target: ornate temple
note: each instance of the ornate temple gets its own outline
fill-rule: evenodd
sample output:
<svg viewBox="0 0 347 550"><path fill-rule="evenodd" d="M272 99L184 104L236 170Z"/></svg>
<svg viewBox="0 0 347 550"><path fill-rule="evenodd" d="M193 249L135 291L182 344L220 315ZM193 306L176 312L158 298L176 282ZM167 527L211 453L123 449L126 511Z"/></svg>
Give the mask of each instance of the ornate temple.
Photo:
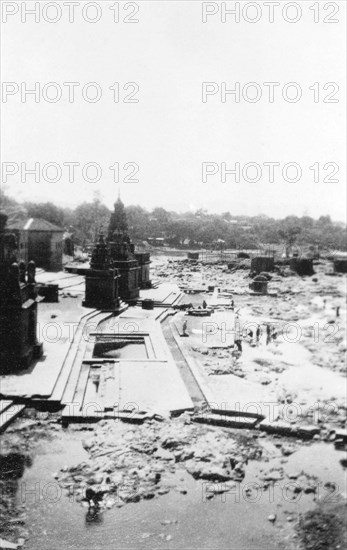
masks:
<svg viewBox="0 0 347 550"><path fill-rule="evenodd" d="M37 326L37 303L42 300L38 297L35 279L35 264L32 260L26 265L22 260L18 265L16 256L17 248L17 243L15 235L6 229L7 216L0 212L0 301L1 305L0 314L0 367L1 373L17 370L29 366L32 360L42 355L42 344L38 343L36 334Z"/></svg>
<svg viewBox="0 0 347 550"><path fill-rule="evenodd" d="M89 269L86 274L86 281L84 306L94 308L113 311L119 308L118 274L117 270L113 267L108 246L104 239L104 236L100 233L99 240L95 245L93 250Z"/></svg>
<svg viewBox="0 0 347 550"><path fill-rule="evenodd" d="M124 205L118 196L118 201L114 204L114 210L111 216L108 229L108 243L113 265L118 271L120 277L119 286L119 293L121 298L127 301L135 301L139 296L139 265L135 255L135 246L131 243L128 231L128 225Z"/></svg>
<svg viewBox="0 0 347 550"><path fill-rule="evenodd" d="M135 247L130 239L128 231L128 224L124 205L119 196L111 215L106 242L101 234L98 242L95 246L92 255L90 267L86 275L86 289L84 306L107 310L114 310L118 308L120 299L129 302L136 302L139 296L140 288L150 288L151 284L149 271L150 259L150 253L135 252Z"/></svg>

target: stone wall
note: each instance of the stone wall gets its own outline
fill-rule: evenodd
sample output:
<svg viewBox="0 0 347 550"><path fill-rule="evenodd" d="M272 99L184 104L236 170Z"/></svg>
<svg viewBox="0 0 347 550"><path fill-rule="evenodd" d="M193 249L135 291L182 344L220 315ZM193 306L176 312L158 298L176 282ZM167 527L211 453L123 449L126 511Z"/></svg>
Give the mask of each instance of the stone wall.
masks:
<svg viewBox="0 0 347 550"><path fill-rule="evenodd" d="M310 258L291 258L290 261L290 269L295 272L299 275L304 276L310 276L314 274L313 265L313 260Z"/></svg>
<svg viewBox="0 0 347 550"><path fill-rule="evenodd" d="M251 271L257 273L255 274L259 274L263 272L273 271L274 269L274 258L271 256L256 256L258 257L254 257L251 261Z"/></svg>
<svg viewBox="0 0 347 550"><path fill-rule="evenodd" d="M347 259L343 259L341 258L339 259L335 259L333 263L334 267L334 272L339 273L347 273Z"/></svg>

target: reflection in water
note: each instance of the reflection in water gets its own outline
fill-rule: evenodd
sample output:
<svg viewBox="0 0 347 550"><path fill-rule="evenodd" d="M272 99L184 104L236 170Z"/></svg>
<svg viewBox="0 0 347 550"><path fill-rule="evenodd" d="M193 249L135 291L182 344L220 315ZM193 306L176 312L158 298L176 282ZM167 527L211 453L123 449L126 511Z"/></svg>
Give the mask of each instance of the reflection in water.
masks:
<svg viewBox="0 0 347 550"><path fill-rule="evenodd" d="M32 466L32 460L30 456L14 452L4 455L0 455L0 497L1 523L0 532L2 536L7 536L9 527L13 531L13 516L17 516L17 495L19 488L19 479L22 478L26 467Z"/></svg>
<svg viewBox="0 0 347 550"><path fill-rule="evenodd" d="M99 525L103 523L103 514L98 506L94 507L89 508L85 518L85 522L87 527L90 527L94 525Z"/></svg>
<svg viewBox="0 0 347 550"><path fill-rule="evenodd" d="M11 479L15 480L21 478L24 473L25 467L30 467L32 464L32 460L28 455L24 455L19 453L11 453L7 455L0 455L0 480L7 480Z"/></svg>

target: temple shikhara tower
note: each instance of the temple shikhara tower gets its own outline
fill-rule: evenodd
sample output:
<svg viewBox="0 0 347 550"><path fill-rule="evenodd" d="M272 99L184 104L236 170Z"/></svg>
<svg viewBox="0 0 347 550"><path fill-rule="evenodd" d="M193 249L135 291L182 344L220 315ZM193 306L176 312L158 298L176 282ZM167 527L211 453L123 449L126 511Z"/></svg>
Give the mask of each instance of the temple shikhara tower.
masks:
<svg viewBox="0 0 347 550"><path fill-rule="evenodd" d="M91 264L86 276L86 290L84 306L89 307L95 307L99 309L115 310L119 305L119 299L129 302L136 302L139 296L140 288L150 288L151 284L149 272L150 253L135 252L135 246L131 241L128 231L128 223L124 205L119 196L111 213L106 242L101 234L98 242L95 246L92 255Z"/></svg>
<svg viewBox="0 0 347 550"><path fill-rule="evenodd" d="M1 373L20 369L28 367L33 359L38 358L42 355L42 345L37 340L36 332L37 328L37 304L40 299L37 294L35 278L35 263L31 260L27 265L22 261L17 264L17 244L15 235L6 229L7 216L1 213L0 218L0 335L1 344L0 351L0 369Z"/></svg>
<svg viewBox="0 0 347 550"><path fill-rule="evenodd" d="M113 265L117 269L120 276L119 287L119 293L121 298L127 301L131 301L136 300L139 296L139 265L135 255L135 246L131 242L128 232L128 225L124 205L118 196L118 201L114 204L114 210L111 216L108 229L108 240L110 255L112 259Z"/></svg>

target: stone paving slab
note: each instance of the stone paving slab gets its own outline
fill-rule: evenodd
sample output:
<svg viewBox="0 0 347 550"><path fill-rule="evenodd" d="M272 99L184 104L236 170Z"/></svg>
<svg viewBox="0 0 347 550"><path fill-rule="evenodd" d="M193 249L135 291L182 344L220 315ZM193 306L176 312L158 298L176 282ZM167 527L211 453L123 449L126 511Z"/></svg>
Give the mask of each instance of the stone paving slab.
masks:
<svg viewBox="0 0 347 550"><path fill-rule="evenodd" d="M153 310L144 310L135 307L130 308L119 317L120 323L125 318L129 324L132 320L137 323L139 332L149 332L156 359L164 361L141 362L119 361L120 392L119 396L121 404L132 401L136 403L140 410L163 411L176 412L193 408L193 404L173 359L162 332L160 323L153 318L158 314ZM137 315L132 319L131 314Z"/></svg>
<svg viewBox="0 0 347 550"><path fill-rule="evenodd" d="M190 409L193 410L193 404L175 364L172 360L165 362L151 362L145 363L125 362L121 362L115 367L119 369L119 406L122 410L126 404L135 403L135 410L157 413L175 413Z"/></svg>
<svg viewBox="0 0 347 550"><path fill-rule="evenodd" d="M155 320L159 318L163 314L163 310L161 309L156 308L152 310L145 310L138 306L131 307L131 308L125 312L121 314L121 318L126 319L134 319L132 320L141 319L153 319Z"/></svg>
<svg viewBox="0 0 347 550"><path fill-rule="evenodd" d="M38 283L53 284L58 284L60 290L67 288L71 289L75 287L83 286L85 282L84 276L75 274L70 274L64 271L58 272L57 273L51 272L47 272L43 270L36 274L36 280Z"/></svg>
<svg viewBox="0 0 347 550"><path fill-rule="evenodd" d="M36 281L40 283L52 283L56 284L60 281L73 279L77 277L78 276L74 274L70 274L64 271L56 272L52 272L41 270L43 271L37 272L36 273Z"/></svg>
<svg viewBox="0 0 347 550"><path fill-rule="evenodd" d="M140 295L140 300L149 299L159 302L166 305L171 305L178 300L182 293L179 288L178 285L170 283L162 283L156 288L141 290Z"/></svg>

